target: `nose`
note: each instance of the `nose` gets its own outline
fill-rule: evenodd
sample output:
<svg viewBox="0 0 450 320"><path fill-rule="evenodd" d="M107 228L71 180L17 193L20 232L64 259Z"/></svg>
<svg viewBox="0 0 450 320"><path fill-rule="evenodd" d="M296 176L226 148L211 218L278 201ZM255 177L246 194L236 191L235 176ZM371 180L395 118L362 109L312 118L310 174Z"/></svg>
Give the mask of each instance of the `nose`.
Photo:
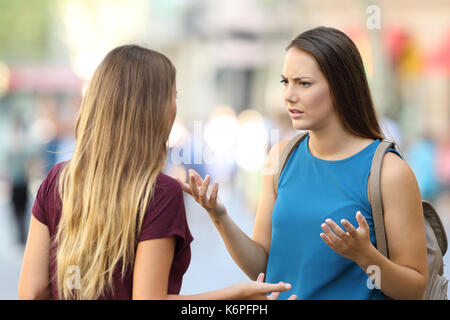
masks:
<svg viewBox="0 0 450 320"><path fill-rule="evenodd" d="M283 94L284 99L286 103L290 104L294 104L298 102L298 97L296 93L291 86L288 86L285 90Z"/></svg>

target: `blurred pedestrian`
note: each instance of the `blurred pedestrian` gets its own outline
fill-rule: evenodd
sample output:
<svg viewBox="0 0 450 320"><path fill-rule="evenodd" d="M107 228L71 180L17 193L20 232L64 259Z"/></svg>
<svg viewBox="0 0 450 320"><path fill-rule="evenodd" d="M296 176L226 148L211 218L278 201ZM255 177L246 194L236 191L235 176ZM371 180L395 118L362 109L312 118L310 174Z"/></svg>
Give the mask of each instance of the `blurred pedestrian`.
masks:
<svg viewBox="0 0 450 320"><path fill-rule="evenodd" d="M293 151L279 179L277 194L274 187L275 171L265 174L252 237L248 237L233 221L218 196L218 182L210 186L210 175L203 178L194 171L190 173L189 183L180 182L184 190L206 209L222 237L230 254L239 267L253 280L264 271L268 282L275 282L282 279L292 284L292 293L303 299L422 299L427 282L427 254L420 192L414 175L406 162L392 149L384 156L381 181L385 225L389 254L389 259L376 250L371 204L367 195L371 193L367 184L374 152L384 137L377 120L362 60L354 43L342 32L333 28L318 27L300 34L288 45L281 79L285 104L295 130L308 130L308 135ZM280 153L289 141L283 141L269 152L268 169L278 161ZM376 277L381 281L379 286L370 286L368 275ZM373 276L375 266L378 273Z"/></svg>
<svg viewBox="0 0 450 320"><path fill-rule="evenodd" d="M29 182L29 170L30 152L27 146L26 130L24 122L18 114L15 118L14 128L11 137L11 143L9 152L7 156L8 166L11 182L11 203L14 215L14 219L17 229L17 241L19 245L25 245L27 234L27 207L29 199L29 194L28 190Z"/></svg>
<svg viewBox="0 0 450 320"><path fill-rule="evenodd" d="M50 171L38 190L32 210L32 217L19 284L19 299L183 299L179 294L183 276L190 263L190 244L192 239L186 219L182 189L174 179L162 173L167 155L166 145L176 114L176 100L175 69L167 57L157 52L133 45L125 45L112 50L95 71L83 100L75 128L76 145L73 156L70 160L56 164ZM256 281L245 282L211 292L188 296L192 299L244 299L267 298L267 293L273 291L272 299L280 292L288 289L286 284L263 284L261 277Z"/></svg>

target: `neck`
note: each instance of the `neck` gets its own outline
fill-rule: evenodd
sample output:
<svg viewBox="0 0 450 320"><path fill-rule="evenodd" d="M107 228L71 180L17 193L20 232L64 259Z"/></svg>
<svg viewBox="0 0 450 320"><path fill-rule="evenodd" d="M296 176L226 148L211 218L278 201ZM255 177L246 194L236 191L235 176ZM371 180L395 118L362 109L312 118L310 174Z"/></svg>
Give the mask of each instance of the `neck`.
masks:
<svg viewBox="0 0 450 320"><path fill-rule="evenodd" d="M348 146L356 138L343 130L329 130L325 129L316 131L310 130L309 133L310 137L309 142L309 148L311 153L316 156L320 158L324 158L336 156L346 152Z"/></svg>

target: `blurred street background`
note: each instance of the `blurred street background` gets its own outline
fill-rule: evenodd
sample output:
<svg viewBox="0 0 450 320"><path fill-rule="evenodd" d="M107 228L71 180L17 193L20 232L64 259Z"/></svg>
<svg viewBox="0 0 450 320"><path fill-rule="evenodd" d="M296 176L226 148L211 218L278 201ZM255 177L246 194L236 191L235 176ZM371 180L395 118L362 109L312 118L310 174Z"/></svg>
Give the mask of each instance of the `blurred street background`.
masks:
<svg viewBox="0 0 450 320"><path fill-rule="evenodd" d="M296 36L306 30L320 25L338 28L352 38L362 55L378 115L386 135L396 140L418 180L422 196L436 206L450 237L450 1L446 0L339 0L0 0L0 299L17 299L17 287L33 201L40 183L54 164L70 158L74 143L74 123L86 85L95 68L113 47L134 43L162 52L169 57L177 68L178 113L169 141L169 154L165 172L171 176L185 178L188 168L194 168L203 176L208 173L221 184L219 195L236 223L251 237L265 158L271 146L296 134L282 100L280 78L286 45ZM191 263L184 278L181 295L213 290L248 279L233 262L206 212L186 196L187 216L193 237ZM450 279L450 254L446 254L445 274Z"/></svg>

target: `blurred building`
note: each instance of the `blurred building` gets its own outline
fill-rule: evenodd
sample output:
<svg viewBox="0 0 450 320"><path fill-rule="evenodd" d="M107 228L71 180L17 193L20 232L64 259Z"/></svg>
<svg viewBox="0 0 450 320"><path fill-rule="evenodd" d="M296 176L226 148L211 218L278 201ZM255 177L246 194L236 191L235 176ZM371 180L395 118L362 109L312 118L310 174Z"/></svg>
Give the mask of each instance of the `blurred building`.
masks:
<svg viewBox="0 0 450 320"><path fill-rule="evenodd" d="M423 196L437 203L441 214L450 222L450 0L411 1L405 0L264 0L114 0L44 0L37 2L3 0L0 4L0 118L0 191L0 209L9 199L11 171L7 155L11 153L14 130L14 120L18 115L24 123L23 135L33 156L27 171L30 177L29 192L33 197L43 177L54 163L69 158L74 144L73 126L82 96L90 76L108 51L119 45L134 43L160 51L173 61L177 69L178 112L172 147L174 159L190 159L190 163L168 163L168 172L180 177L185 176L187 168L194 168L203 174L214 172L214 179L229 183L227 197L238 213L254 214L260 188L263 163L260 156L279 140L288 139L296 133L292 128L282 100L280 78L286 46L295 36L308 29L321 25L340 29L352 38L362 55L377 111L386 135L396 139L415 173ZM231 155L220 147L225 146L238 151L227 164L204 163L203 146L224 157ZM214 118L224 105L233 111L233 117L226 122ZM205 138L206 132L215 132L211 137Z"/></svg>

